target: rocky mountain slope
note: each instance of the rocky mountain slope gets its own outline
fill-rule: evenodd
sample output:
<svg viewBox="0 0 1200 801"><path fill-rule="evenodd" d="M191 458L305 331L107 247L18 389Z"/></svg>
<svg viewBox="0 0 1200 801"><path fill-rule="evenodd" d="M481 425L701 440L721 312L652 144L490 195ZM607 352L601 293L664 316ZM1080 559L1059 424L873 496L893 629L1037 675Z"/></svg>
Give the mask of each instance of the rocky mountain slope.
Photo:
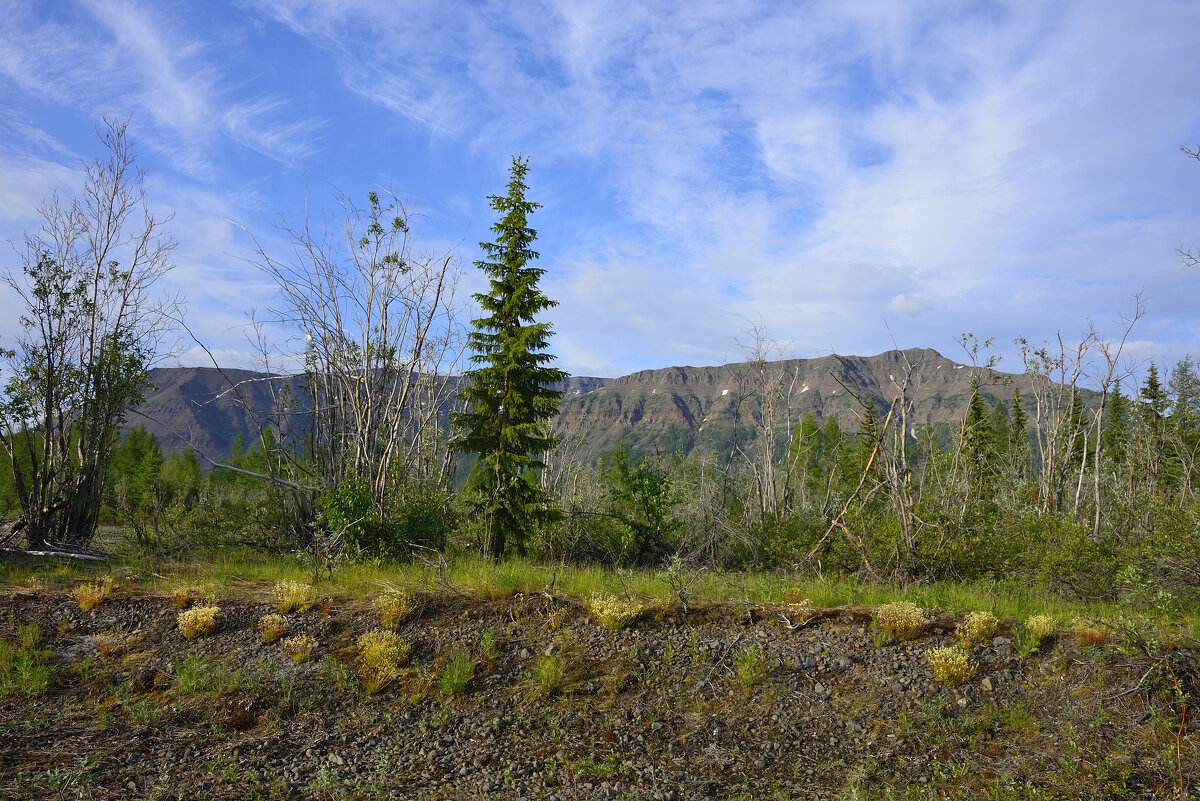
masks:
<svg viewBox="0 0 1200 801"><path fill-rule="evenodd" d="M610 381L586 393L565 398L555 425L560 438L590 457L611 449L623 440L633 452L659 451L666 454L698 448L726 453L735 438L753 436L752 420L758 412L757 390L767 381L790 411L793 426L807 413L820 423L833 416L844 429L857 430L863 403L872 397L881 421L897 393L896 385L908 377L907 397L914 407L909 422L915 429L930 424L944 433L963 419L970 397L972 376L982 383L981 392L990 405L1000 399L1011 405L1012 385L1020 388L1027 401L1031 399L1029 379L1023 375L1001 375L1011 387L990 381L986 370L953 362L931 349L893 350L871 357L833 355L814 359L795 359L766 363L764 374L756 364L741 363L715 367L680 367L642 371Z"/></svg>
<svg viewBox="0 0 1200 801"><path fill-rule="evenodd" d="M587 461L624 441L633 453L689 451L696 447L723 453L735 439L753 437L752 419L758 409L755 388L764 380L756 365L741 363L714 367L677 367L642 371L618 378L572 377L563 385L564 397L554 429L578 458ZM843 428L856 431L863 402L872 397L882 417L896 394L895 382L909 378L907 396L913 405L912 426L934 425L944 438L965 413L972 376L983 381L982 391L989 404L999 399L1011 404L1012 387L989 381L983 370L954 362L929 349L908 349L869 357L839 356L771 362L765 365L765 378L783 393L794 425L806 413L820 422L835 416ZM220 371L210 368L173 368L152 370L153 391L129 415L126 426L145 425L167 452L193 446L211 460L226 457L237 434L250 444L258 437L254 418L267 416L280 397L294 400L297 412L303 415L307 402L300 376L272 377L249 371ZM1032 400L1028 378L1022 375L1006 375L1005 380L1023 391L1027 403Z"/></svg>
<svg viewBox="0 0 1200 801"><path fill-rule="evenodd" d="M733 602L699 609L652 609L619 631L598 625L577 602L538 594L486 601L459 595L426 597L395 629L413 647L403 672L379 692L366 692L359 674L358 636L381 625L372 607L328 597L309 613L288 615L288 634L315 638L312 659L299 665L257 631L259 618L275 611L262 597L221 598L217 631L191 640L182 637L170 599L133 592L82 613L69 594L6 587L0 638L54 667L49 687L29 698L16 691L0 697L0 798L195 799L689 799L1166 798L1195 783L1200 767L1193 728L1180 731L1152 660L1109 644L1089 645L1064 633L1023 657L1018 632L1007 626L969 651L975 673L960 687L935 681L924 653L956 642L957 620L937 613L924 636L900 643L874 631L868 608L819 609L807 621L786 609ZM450 665L464 660L473 666L466 684L444 682ZM1173 664L1193 670L1195 656L1178 651Z"/></svg>

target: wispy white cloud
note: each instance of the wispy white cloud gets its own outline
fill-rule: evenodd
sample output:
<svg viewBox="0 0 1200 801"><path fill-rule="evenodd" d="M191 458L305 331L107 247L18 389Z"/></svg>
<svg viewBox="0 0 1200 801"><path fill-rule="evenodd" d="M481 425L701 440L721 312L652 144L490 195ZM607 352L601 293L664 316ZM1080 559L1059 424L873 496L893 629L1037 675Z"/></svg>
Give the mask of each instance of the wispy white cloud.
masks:
<svg viewBox="0 0 1200 801"><path fill-rule="evenodd" d="M1020 333L1036 339L1122 307L1139 288L1152 298L1146 342L1200 349L1190 304L1194 275L1181 273L1172 252L1180 242L1200 242L1200 174L1174 147L1200 139L1200 113L1192 102L1200 73L1193 49L1200 8L1166 0L1136 6L1075 0L1051 6L1012 2L833 0L796 4L703 1L618 4L596 0L398 4L385 1L247 0L251 21L280 43L332 64L343 85L327 104L363 104L400 128L424 133L440 169L495 178L512 152L530 153L550 235L542 258L559 299L556 345L569 369L595 372L687 361L720 361L748 319L759 319L804 355L830 351L878 352L893 341L952 349L953 336L967 329L1005 341ZM22 89L91 108L131 107L148 116L159 147L177 156L179 170L213 184L228 167L231 142L302 172L336 141L346 150L383 135L330 112L319 119L284 85L233 74L222 58L230 44L211 29L182 22L158 6L126 0L87 0L74 12L30 25L31 13L19 6L1 26L0 71ZM469 240L484 236L489 220L481 198L463 200L483 179L438 189L436 176L416 189L424 206L470 220ZM280 208L269 176L238 176L233 192L262 192L265 207ZM220 242L219 225L195 227Z"/></svg>

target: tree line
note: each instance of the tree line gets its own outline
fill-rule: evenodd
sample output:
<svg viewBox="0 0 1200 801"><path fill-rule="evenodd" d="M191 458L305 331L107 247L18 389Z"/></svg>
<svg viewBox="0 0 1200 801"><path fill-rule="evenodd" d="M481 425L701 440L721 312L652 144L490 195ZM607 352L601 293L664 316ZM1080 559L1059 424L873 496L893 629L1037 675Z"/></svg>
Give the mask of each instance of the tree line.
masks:
<svg viewBox="0 0 1200 801"><path fill-rule="evenodd" d="M1124 343L1145 309L1139 297L1117 340L1090 331L1078 341L1020 345L1028 393L1004 386L986 343L964 334L974 376L966 412L948 434L915 423L916 365L907 362L891 379L883 405L864 397L854 421L795 416L786 364L760 330L743 373L738 431L723 452L638 453L623 445L593 461L582 461L552 430L565 373L554 366L545 312L555 304L540 290L526 158L513 158L505 193L488 198L497 219L475 265L487 279L487 291L472 296L480 315L468 323L458 289L464 271L453 253L427 254L416 246L405 204L386 190L368 192L365 205L339 194L340 220L331 228L305 221L284 226L292 247L281 257L252 239L254 263L278 288L275 304L249 328L263 372L303 374L303 399L278 391L268 412L254 417L258 435L218 463L202 464L194 448L163 455L159 443L139 427L118 438L125 411L144 396L149 366L166 354L167 332L186 328L177 299L155 293L174 245L147 207L124 123L111 122L103 133L108 157L88 166L80 199L46 201L41 232L27 238L21 269L4 276L25 302L21 337L6 350L0 438L8 457L0 476L0 509L31 548L87 546L103 523L123 528L137 547L153 550L235 543L277 550L304 549L325 564L341 559L401 559L449 549L646 567L771 569L849 574L896 582L948 579L1039 585L1086 598L1111 595L1117 575L1132 569L1177 593L1200 588L1200 475L1200 371L1191 357L1174 365L1165 381L1153 363L1132 393L1121 386L1134 375L1123 360Z"/></svg>

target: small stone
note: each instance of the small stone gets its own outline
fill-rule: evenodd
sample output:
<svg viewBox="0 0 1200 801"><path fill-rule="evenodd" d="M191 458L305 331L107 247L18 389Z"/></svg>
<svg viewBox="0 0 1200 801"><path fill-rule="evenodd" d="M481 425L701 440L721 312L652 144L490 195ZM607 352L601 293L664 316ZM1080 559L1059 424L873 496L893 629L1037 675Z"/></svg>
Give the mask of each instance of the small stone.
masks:
<svg viewBox="0 0 1200 801"><path fill-rule="evenodd" d="M826 689L822 683L816 682L813 688L815 694L819 695L823 695L826 693Z"/></svg>
<svg viewBox="0 0 1200 801"><path fill-rule="evenodd" d="M519 652L519 657L523 659L527 659L531 656L531 652L526 648L522 648Z"/></svg>
<svg viewBox="0 0 1200 801"><path fill-rule="evenodd" d="M985 677L980 683L981 689L987 692L992 692L995 690L993 681L991 677Z"/></svg>

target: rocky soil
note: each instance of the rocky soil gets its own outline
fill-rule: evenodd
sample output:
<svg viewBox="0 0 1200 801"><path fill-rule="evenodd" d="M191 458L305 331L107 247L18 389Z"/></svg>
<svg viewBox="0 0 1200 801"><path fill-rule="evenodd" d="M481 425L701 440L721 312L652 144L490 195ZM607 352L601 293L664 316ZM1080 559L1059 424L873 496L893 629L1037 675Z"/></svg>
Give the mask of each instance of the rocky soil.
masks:
<svg viewBox="0 0 1200 801"><path fill-rule="evenodd" d="M426 599L396 630L414 645L407 670L379 692L367 693L357 672L357 636L381 624L373 607L357 602L323 602L304 615L289 615L289 635L308 633L320 642L311 661L298 665L258 634L258 618L275 611L266 601L222 599L219 630L207 636L184 640L169 599L133 592L84 614L70 596L9 588L0 598L0 636L16 643L21 626L36 622L55 675L46 693L0 697L0 798L191 799L297 798L554 799L1063 798L1171 798L1200 775L1195 731L1177 735L1179 706L1163 693L1165 672L1131 649L1078 644L1064 636L1023 659L1008 628L972 652L979 669L968 683L953 688L935 682L922 654L930 648L954 643L955 620L944 616L916 641L893 642L874 632L865 609L823 610L805 624L790 629L778 609L732 604L690 610L652 610L623 630L604 629L576 603L538 595L485 602L461 596ZM459 695L443 692L439 680L456 651L475 660L474 676ZM1187 681L1195 655L1177 651L1172 661Z"/></svg>

